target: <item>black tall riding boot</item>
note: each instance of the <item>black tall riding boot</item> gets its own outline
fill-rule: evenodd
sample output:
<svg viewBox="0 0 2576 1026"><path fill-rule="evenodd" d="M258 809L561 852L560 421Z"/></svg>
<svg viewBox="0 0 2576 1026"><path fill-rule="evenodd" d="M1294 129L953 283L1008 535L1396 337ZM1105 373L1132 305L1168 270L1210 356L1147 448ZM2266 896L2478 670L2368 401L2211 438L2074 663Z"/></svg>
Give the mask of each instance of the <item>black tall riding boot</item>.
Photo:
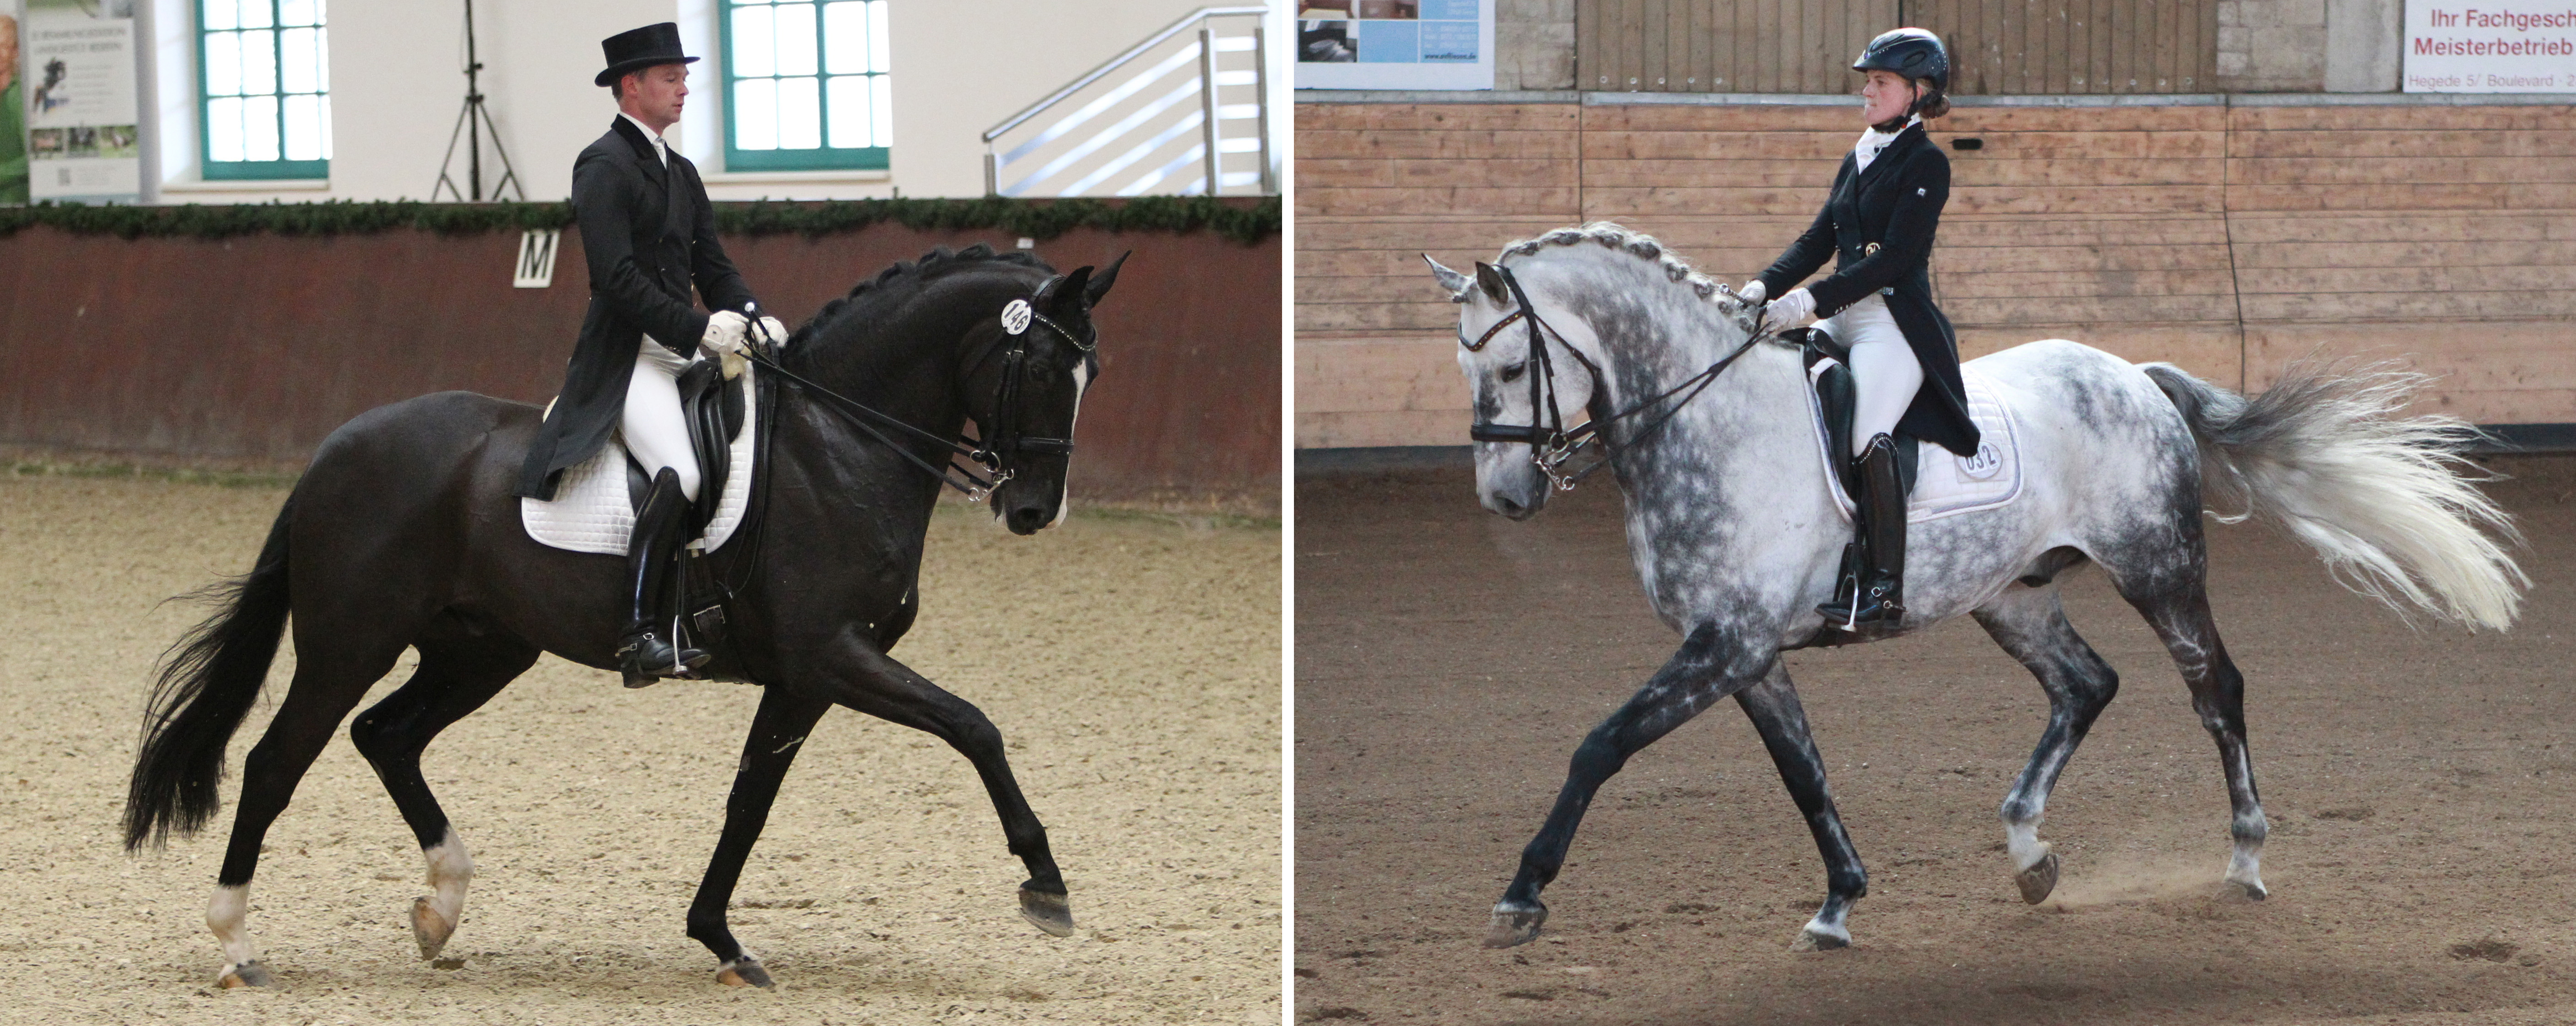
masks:
<svg viewBox="0 0 2576 1026"><path fill-rule="evenodd" d="M1835 600L1817 607L1829 627L1864 633L1894 628L1902 618L1901 582L1905 558L1906 502L1898 476L1896 444L1889 434L1876 435L1855 462L1859 487L1855 499L1857 544L1847 552L1845 576L1837 589Z"/></svg>
<svg viewBox="0 0 2576 1026"><path fill-rule="evenodd" d="M663 677L686 677L709 660L709 654L696 649L675 649L671 635L676 605L666 588L675 550L682 541L689 504L675 470L665 467L657 477L637 513L629 544L630 621L617 651L627 688L641 688Z"/></svg>

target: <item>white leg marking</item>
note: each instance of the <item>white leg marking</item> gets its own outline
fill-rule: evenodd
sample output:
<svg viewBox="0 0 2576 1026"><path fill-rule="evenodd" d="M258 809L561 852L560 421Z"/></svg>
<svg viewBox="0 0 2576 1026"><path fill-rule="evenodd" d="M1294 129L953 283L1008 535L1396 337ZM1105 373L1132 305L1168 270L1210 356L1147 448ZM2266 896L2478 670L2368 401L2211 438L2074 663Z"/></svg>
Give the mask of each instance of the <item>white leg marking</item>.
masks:
<svg viewBox="0 0 2576 1026"><path fill-rule="evenodd" d="M2030 821L2022 823L2006 823L2007 846L2017 871L2026 871L2036 865L2050 853L2051 847L2037 838L2036 833L2039 817L2033 817Z"/></svg>
<svg viewBox="0 0 2576 1026"><path fill-rule="evenodd" d="M2244 887L2252 894L2259 897L2267 893L2260 879L2260 856L2268 830L2268 823L2258 807L2250 816L2238 818L2233 825L2235 838L2226 880Z"/></svg>
<svg viewBox="0 0 2576 1026"><path fill-rule="evenodd" d="M245 924L247 909L247 884L217 887L210 901L207 914L207 925L218 939L227 962L218 977L231 975L239 966L256 961L257 953Z"/></svg>
<svg viewBox="0 0 2576 1026"><path fill-rule="evenodd" d="M1806 934L1833 938L1845 944L1850 942L1851 936L1848 930L1846 920L1848 909L1847 905L1841 912L1829 920L1822 908L1804 928ZM1827 908L1833 907L1828 903Z"/></svg>
<svg viewBox="0 0 2576 1026"><path fill-rule="evenodd" d="M412 919L417 941L424 959L434 959L461 922L461 912L473 871L473 862L461 839L451 824L439 843L423 850L427 871L426 883L433 889L432 895L415 900Z"/></svg>
<svg viewBox="0 0 2576 1026"><path fill-rule="evenodd" d="M1074 416L1068 425L1067 439L1074 437L1074 426L1078 424L1080 404L1090 378L1088 360L1076 364L1073 373L1076 389ZM1069 491L1070 461L1069 459L1064 482L1060 483L1059 508L1056 515L1045 527L1053 527L1062 523L1069 511Z"/></svg>

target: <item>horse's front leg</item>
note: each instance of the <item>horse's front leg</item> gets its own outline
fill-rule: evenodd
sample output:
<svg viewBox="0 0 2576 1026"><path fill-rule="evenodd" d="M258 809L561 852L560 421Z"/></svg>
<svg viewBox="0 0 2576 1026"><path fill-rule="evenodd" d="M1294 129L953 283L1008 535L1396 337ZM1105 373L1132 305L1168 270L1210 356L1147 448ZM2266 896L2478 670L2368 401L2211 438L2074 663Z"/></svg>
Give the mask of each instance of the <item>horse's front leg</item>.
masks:
<svg viewBox="0 0 2576 1026"><path fill-rule="evenodd" d="M765 687L727 803L725 826L687 917L687 935L706 945L721 962L717 979L726 985L771 988L774 984L756 957L740 945L730 931L727 910L744 865L763 828L786 771L830 702L775 686Z"/></svg>
<svg viewBox="0 0 2576 1026"><path fill-rule="evenodd" d="M1777 661L1759 683L1737 694L1737 700L1759 732L1790 795L1810 827L1827 868L1829 895L1792 947L1797 951L1847 947L1851 940L1846 920L1852 904L1867 893L1867 873L1838 815L1827 788L1823 761L1814 743L1785 664Z"/></svg>
<svg viewBox="0 0 2576 1026"><path fill-rule="evenodd" d="M972 704L944 690L876 648L872 642L851 636L834 642L813 677L820 694L843 706L939 737L971 762L987 788L1003 827L1009 852L1022 859L1030 877L1019 888L1022 915L1048 935L1063 937L1075 933L1066 886L1052 855L1044 828L1022 794L1007 761L1003 739L997 727Z"/></svg>
<svg viewBox="0 0 2576 1026"><path fill-rule="evenodd" d="M1494 909L1486 947L1509 947L1535 939L1547 915L1538 893L1557 876L1578 824L1600 785L1621 769L1628 758L1713 703L1759 682L1778 659L1776 643L1753 631L1733 632L1706 623L1694 629L1674 656L1631 699L1592 730L1573 755L1567 779L1544 825L1523 851L1519 871Z"/></svg>

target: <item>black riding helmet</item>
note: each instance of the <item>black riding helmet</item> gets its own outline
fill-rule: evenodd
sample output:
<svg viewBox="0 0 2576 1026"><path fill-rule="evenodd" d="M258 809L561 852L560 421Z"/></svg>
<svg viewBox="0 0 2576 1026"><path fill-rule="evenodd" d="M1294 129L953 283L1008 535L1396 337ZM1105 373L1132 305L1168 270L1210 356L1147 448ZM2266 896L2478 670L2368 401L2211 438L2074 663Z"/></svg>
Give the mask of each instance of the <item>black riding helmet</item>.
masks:
<svg viewBox="0 0 2576 1026"><path fill-rule="evenodd" d="M1854 71L1887 70L1911 79L1925 80L1936 90L1946 91L1952 63L1944 45L1935 33L1919 28L1899 28L1882 34L1872 39L1852 66Z"/></svg>

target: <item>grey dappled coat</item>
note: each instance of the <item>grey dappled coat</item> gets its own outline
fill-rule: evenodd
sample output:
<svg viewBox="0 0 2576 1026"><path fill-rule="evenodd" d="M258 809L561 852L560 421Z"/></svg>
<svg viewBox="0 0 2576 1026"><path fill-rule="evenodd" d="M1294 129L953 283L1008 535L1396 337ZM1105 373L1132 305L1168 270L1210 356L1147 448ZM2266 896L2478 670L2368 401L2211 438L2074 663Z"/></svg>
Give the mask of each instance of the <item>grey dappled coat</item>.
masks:
<svg viewBox="0 0 2576 1026"><path fill-rule="evenodd" d="M1835 274L1808 286L1818 317L1827 317L1884 288L1889 312L1923 367L1924 380L1897 429L1963 456L1978 452L1980 432L1967 413L1953 328L1933 302L1927 263L1951 182L1948 160L1918 122L1905 128L1864 170L1855 174L1857 159L1846 153L1826 202L1813 224L1759 277L1771 297L1787 294L1831 257L1837 262Z"/></svg>
<svg viewBox="0 0 2576 1026"><path fill-rule="evenodd" d="M596 453L619 426L638 348L645 334L685 357L696 350L710 316L692 306L692 284L708 309L741 310L755 301L718 240L711 205L694 164L674 151L665 169L644 132L622 116L577 158L571 199L590 277L590 301L561 393L531 445L515 495L550 501L561 472Z"/></svg>

